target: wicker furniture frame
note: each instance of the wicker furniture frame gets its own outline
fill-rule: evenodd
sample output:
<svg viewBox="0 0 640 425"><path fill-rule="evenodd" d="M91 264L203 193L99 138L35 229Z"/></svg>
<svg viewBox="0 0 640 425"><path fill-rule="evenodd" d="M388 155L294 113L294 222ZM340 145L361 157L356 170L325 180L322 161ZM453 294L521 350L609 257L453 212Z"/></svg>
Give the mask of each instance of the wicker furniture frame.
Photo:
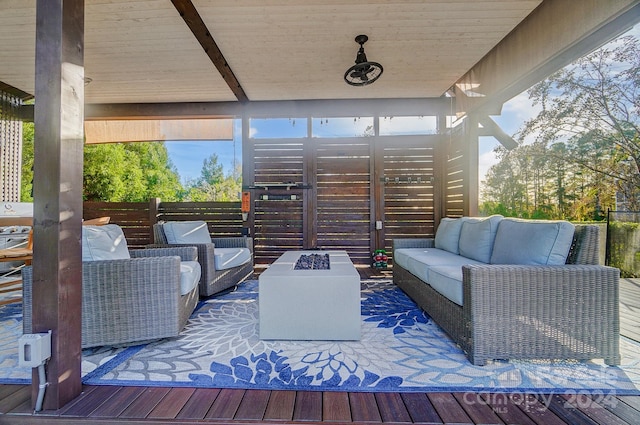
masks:
<svg viewBox="0 0 640 425"><path fill-rule="evenodd" d="M484 365L488 359L569 359L584 360L602 358L608 365L620 364L619 339L619 269L599 265L599 227L590 225L577 225L573 243L566 265L555 266L505 265L475 265L463 266L463 307L452 302L396 263L393 268L393 281L436 321L464 351L470 362L475 365ZM394 239L394 249L414 247L434 248L434 239Z"/></svg>
<svg viewBox="0 0 640 425"><path fill-rule="evenodd" d="M198 252L198 260L201 264L202 272L199 285L200 297L207 297L232 287L243 281L253 273L253 239L248 237L236 237L212 238L212 243L198 244L168 244L166 236L162 227L162 223L158 223L153 225L155 244L149 246L150 248L161 247L172 247L187 246L196 247ZM216 270L214 263L214 253L215 247L222 248L248 248L251 252L252 260L242 265L233 268L222 270Z"/></svg>
<svg viewBox="0 0 640 425"><path fill-rule="evenodd" d="M143 249L130 251L131 259L83 262L82 283L82 348L98 346L124 345L177 336L186 324L198 301L198 285L186 295L180 295L180 261L195 261L197 250L192 247L179 248ZM33 272L31 267L26 267L23 271L23 333L32 333L32 290Z"/></svg>

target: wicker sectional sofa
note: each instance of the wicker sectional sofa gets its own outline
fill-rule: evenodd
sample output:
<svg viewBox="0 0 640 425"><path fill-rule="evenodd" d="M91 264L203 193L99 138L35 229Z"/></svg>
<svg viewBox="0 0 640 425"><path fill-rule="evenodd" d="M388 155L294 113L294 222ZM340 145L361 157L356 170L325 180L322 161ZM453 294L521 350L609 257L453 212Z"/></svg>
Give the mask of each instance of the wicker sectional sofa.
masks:
<svg viewBox="0 0 640 425"><path fill-rule="evenodd" d="M494 216L487 218L443 219L434 238L394 239L393 281L402 289L439 324L463 350L471 363L483 366L488 360L523 359L573 359L578 360L601 359L608 365L619 365L619 269L599 265L599 227L591 225L573 225L567 222L520 220Z"/></svg>

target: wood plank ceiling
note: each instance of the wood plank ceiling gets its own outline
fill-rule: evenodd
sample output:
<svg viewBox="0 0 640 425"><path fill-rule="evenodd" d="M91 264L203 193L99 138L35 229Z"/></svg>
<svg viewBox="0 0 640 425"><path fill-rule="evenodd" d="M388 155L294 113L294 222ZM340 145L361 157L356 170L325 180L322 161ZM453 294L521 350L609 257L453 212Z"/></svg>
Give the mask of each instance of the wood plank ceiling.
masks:
<svg viewBox="0 0 640 425"><path fill-rule="evenodd" d="M540 4L542 0L455 0L401 1L371 0L356 2L337 0L192 0L193 4L250 101L271 100L439 97ZM86 103L234 101L237 97L215 67L177 10L182 1L154 0L86 0L85 47L85 76L92 80L86 87ZM34 93L35 0L2 0L0 9L0 81L29 93ZM343 80L344 73L354 62L359 45L353 40L357 34L368 34L369 40L364 46L368 58L384 65L384 74L376 83L365 87L349 87Z"/></svg>

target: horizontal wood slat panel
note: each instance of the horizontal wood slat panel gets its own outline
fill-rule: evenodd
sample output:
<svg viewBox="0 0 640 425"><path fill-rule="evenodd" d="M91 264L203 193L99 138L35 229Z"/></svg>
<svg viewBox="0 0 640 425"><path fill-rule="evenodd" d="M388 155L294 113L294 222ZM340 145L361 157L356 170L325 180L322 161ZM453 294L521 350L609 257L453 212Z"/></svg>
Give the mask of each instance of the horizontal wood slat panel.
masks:
<svg viewBox="0 0 640 425"><path fill-rule="evenodd" d="M433 139L414 138L410 140L405 140L398 138L391 143L385 145L383 150L384 154L383 162L384 166L382 183L384 187L384 228L385 232L384 249L392 255L392 242L394 238L419 237L428 237L434 235L435 183L435 165L436 145ZM396 140L403 140L403 147L396 146Z"/></svg>

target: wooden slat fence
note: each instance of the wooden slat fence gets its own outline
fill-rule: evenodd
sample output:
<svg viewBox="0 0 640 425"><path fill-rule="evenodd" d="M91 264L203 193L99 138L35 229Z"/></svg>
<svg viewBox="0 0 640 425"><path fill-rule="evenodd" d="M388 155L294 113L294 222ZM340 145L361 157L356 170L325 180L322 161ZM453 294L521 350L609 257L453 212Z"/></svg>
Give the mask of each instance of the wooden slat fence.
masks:
<svg viewBox="0 0 640 425"><path fill-rule="evenodd" d="M200 202L196 203L162 202L158 199L153 199L148 202L84 202L83 209L83 218L88 219L106 216L110 216L110 222L117 224L122 227L129 247L134 249L143 247L153 242L153 235L152 226L159 221L173 221L202 220L207 221L211 235L217 237L241 236L243 232L243 225L240 202Z"/></svg>
<svg viewBox="0 0 640 425"><path fill-rule="evenodd" d="M253 181L244 189L250 192L253 212L248 221L242 221L241 202L162 202L156 199L146 203L119 203L85 202L84 219L110 215L112 222L122 226L131 248L142 247L152 242L152 225L158 221L206 220L212 236L233 236L250 235L254 239L255 265L269 265L285 251L315 248L346 250L355 264L371 264L371 250L385 248L392 258L392 242L394 238L432 237L442 216L460 216L466 214L469 202L464 198L469 188L469 177L464 165L469 158L468 148L458 136L447 140L437 136L423 136L338 138L262 139L252 140L251 147ZM297 187L277 186L285 183L302 185ZM382 221L382 229L376 229L376 221Z"/></svg>
<svg viewBox="0 0 640 425"><path fill-rule="evenodd" d="M391 253L393 238L433 237L435 233L434 220L437 212L436 201L439 197L436 184L436 153L437 141L435 137L429 137L425 143L425 137L405 137L391 140L384 144L384 174L383 178L384 190L384 212L385 234L384 249Z"/></svg>

